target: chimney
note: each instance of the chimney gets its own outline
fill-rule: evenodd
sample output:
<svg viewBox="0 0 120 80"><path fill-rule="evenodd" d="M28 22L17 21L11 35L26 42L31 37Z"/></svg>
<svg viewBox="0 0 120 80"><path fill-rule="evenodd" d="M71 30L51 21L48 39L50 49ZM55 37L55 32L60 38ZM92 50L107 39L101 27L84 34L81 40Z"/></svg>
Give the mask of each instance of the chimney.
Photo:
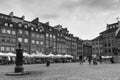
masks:
<svg viewBox="0 0 120 80"><path fill-rule="evenodd" d="M13 11L12 13L11 11L9 14L10 17L13 17L14 15Z"/></svg>
<svg viewBox="0 0 120 80"><path fill-rule="evenodd" d="M44 23L49 26L49 22Z"/></svg>
<svg viewBox="0 0 120 80"><path fill-rule="evenodd" d="M21 17L24 21L25 20L25 16L24 15Z"/></svg>

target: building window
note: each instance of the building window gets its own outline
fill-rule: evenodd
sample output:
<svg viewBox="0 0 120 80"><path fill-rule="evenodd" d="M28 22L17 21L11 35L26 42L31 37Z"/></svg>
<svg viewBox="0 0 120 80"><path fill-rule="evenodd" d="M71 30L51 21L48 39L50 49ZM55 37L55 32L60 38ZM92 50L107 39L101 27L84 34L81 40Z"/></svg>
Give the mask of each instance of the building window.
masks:
<svg viewBox="0 0 120 80"><path fill-rule="evenodd" d="M41 35L40 34L40 38L43 38L45 36Z"/></svg>
<svg viewBox="0 0 120 80"><path fill-rule="evenodd" d="M43 41L42 42L41 40L40 45L43 45Z"/></svg>
<svg viewBox="0 0 120 80"><path fill-rule="evenodd" d="M20 23L17 25L20 27L22 27L22 24Z"/></svg>
<svg viewBox="0 0 120 80"><path fill-rule="evenodd" d="M28 39L26 37L24 40L25 43L28 43Z"/></svg>
<svg viewBox="0 0 120 80"><path fill-rule="evenodd" d="M6 47L6 51L10 51L10 47Z"/></svg>
<svg viewBox="0 0 120 80"><path fill-rule="evenodd" d="M36 41L36 44L39 44L39 41Z"/></svg>
<svg viewBox="0 0 120 80"><path fill-rule="evenodd" d="M39 38L39 34L37 34L36 37Z"/></svg>
<svg viewBox="0 0 120 80"><path fill-rule="evenodd" d="M5 47L3 46L1 46L1 51L5 51Z"/></svg>
<svg viewBox="0 0 120 80"><path fill-rule="evenodd" d="M109 49L109 53L111 53L111 49Z"/></svg>
<svg viewBox="0 0 120 80"><path fill-rule="evenodd" d="M50 38L52 38L52 34L50 34Z"/></svg>
<svg viewBox="0 0 120 80"><path fill-rule="evenodd" d="M10 34L11 34L11 30L7 30L7 33Z"/></svg>
<svg viewBox="0 0 120 80"><path fill-rule="evenodd" d="M105 42L105 47L107 47L107 44Z"/></svg>
<svg viewBox="0 0 120 80"><path fill-rule="evenodd" d="M32 37L35 37L35 35L36 34L32 33Z"/></svg>
<svg viewBox="0 0 120 80"><path fill-rule="evenodd" d="M35 30L38 31L38 29Z"/></svg>
<svg viewBox="0 0 120 80"><path fill-rule="evenodd" d="M24 25L25 28L28 28L28 25Z"/></svg>
<svg viewBox="0 0 120 80"><path fill-rule="evenodd" d="M32 28L31 26L31 30L34 30L33 26Z"/></svg>
<svg viewBox="0 0 120 80"><path fill-rule="evenodd" d="M32 40L33 45L35 42L35 40Z"/></svg>
<svg viewBox="0 0 120 80"><path fill-rule="evenodd" d="M8 26L8 23L3 24L6 26Z"/></svg>
<svg viewBox="0 0 120 80"><path fill-rule="evenodd" d="M11 27L13 27L13 24L8 25Z"/></svg>
<svg viewBox="0 0 120 80"><path fill-rule="evenodd" d="M22 34L22 30L19 29L19 34Z"/></svg>
<svg viewBox="0 0 120 80"><path fill-rule="evenodd" d="M56 38L54 34L53 36L54 40Z"/></svg>
<svg viewBox="0 0 120 80"><path fill-rule="evenodd" d="M49 37L49 35L50 34L46 33L46 37Z"/></svg>
<svg viewBox="0 0 120 80"><path fill-rule="evenodd" d="M25 31L25 35L28 35L28 31Z"/></svg>
<svg viewBox="0 0 120 80"><path fill-rule="evenodd" d="M12 31L12 35L15 35L17 33L14 31Z"/></svg>
<svg viewBox="0 0 120 80"><path fill-rule="evenodd" d="M18 40L20 42L22 42L22 38L19 37Z"/></svg>
<svg viewBox="0 0 120 80"><path fill-rule="evenodd" d="M2 31L2 33L6 33L6 29L2 29L1 33Z"/></svg>
<svg viewBox="0 0 120 80"><path fill-rule="evenodd" d="M11 51L15 51L15 47L11 47Z"/></svg>

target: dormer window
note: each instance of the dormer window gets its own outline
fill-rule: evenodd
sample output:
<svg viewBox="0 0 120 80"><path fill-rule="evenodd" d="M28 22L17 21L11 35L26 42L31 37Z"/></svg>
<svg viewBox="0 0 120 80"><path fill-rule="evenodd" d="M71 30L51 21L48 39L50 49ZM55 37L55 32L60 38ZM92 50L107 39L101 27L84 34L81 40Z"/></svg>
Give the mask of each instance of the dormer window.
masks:
<svg viewBox="0 0 120 80"><path fill-rule="evenodd" d="M22 24L20 23L17 25L20 27L22 27Z"/></svg>
<svg viewBox="0 0 120 80"><path fill-rule="evenodd" d="M3 24L6 26L8 26L8 23Z"/></svg>
<svg viewBox="0 0 120 80"><path fill-rule="evenodd" d="M11 27L13 27L13 24L8 25Z"/></svg>

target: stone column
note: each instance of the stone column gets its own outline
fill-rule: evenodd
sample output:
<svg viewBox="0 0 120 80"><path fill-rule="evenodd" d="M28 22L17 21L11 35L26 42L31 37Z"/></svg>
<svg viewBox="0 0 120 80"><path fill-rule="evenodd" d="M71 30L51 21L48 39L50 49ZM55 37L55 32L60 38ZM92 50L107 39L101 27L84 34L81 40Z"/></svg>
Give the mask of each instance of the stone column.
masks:
<svg viewBox="0 0 120 80"><path fill-rule="evenodd" d="M21 44L19 42L18 49L16 49L16 60L15 73L19 73L24 71L23 62L23 49L21 49Z"/></svg>

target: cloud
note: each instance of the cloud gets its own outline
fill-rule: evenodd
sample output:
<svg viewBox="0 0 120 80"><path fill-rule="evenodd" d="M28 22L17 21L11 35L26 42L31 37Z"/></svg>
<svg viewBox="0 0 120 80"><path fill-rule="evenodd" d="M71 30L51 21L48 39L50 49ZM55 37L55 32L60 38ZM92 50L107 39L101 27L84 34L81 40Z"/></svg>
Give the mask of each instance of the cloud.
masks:
<svg viewBox="0 0 120 80"><path fill-rule="evenodd" d="M119 4L120 6L120 0L74 0L76 1L72 0L69 0L69 3L67 0L64 2L63 3L61 6L63 9L70 10L72 9L73 10L77 8L81 9L94 10L100 11L103 10L111 10L118 9L119 6L120 8Z"/></svg>

